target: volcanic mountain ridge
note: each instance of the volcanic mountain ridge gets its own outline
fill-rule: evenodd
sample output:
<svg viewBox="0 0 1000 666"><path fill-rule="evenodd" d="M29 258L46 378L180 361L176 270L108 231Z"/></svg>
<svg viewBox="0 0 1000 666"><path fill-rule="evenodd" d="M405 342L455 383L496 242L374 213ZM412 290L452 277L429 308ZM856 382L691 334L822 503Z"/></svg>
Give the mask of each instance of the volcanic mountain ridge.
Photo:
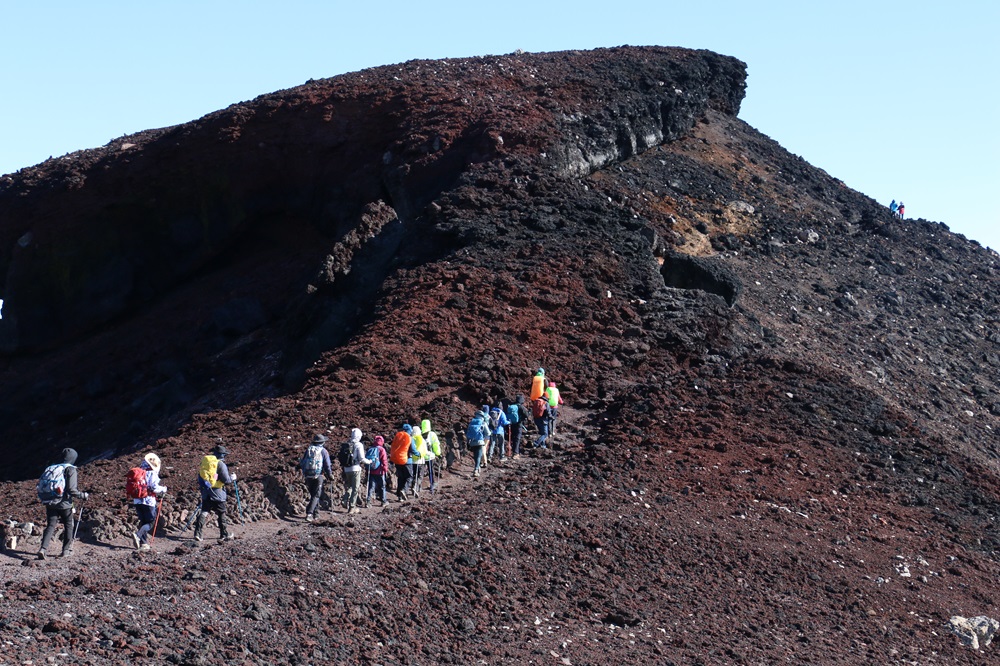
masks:
<svg viewBox="0 0 1000 666"><path fill-rule="evenodd" d="M996 254L926 220L897 220L879 204L785 150L737 118L747 79L743 62L709 52L625 46L619 49L403 63L319 81L244 102L185 125L142 133L0 177L0 273L4 464L0 501L17 523L42 517L32 499L34 479L65 445L82 452L81 483L91 492L81 532L86 558L35 564L32 537L5 557L0 625L20 657L103 664L127 655L168 663L211 663L213 654L248 663L636 663L980 663L944 626L952 615L996 617L997 418L1000 412ZM350 427L385 436L426 414L437 425L453 465L436 496L305 524L297 461L314 431L342 438ZM539 365L558 383L566 400L555 452L538 451L472 480L462 433L474 406L522 393ZM195 548L177 530L196 500L192 480L199 457L220 440L234 452L247 526L235 543ZM121 490L124 473L147 448L165 459L165 533L150 554L126 550L132 517Z"/></svg>

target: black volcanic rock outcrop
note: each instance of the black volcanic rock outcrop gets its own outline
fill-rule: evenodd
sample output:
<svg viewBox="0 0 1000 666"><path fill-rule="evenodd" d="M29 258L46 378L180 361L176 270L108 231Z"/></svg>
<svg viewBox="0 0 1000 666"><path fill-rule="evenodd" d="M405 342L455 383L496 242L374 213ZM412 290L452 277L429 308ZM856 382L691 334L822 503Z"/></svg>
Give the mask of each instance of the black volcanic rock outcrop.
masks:
<svg viewBox="0 0 1000 666"><path fill-rule="evenodd" d="M997 480L1000 343L996 254L927 220L896 220L878 204L785 150L737 118L746 78L743 63L705 51L628 48L409 63L351 74L260 97L182 126L147 132L4 176L0 185L0 246L4 296L1 432L6 451L0 502L13 516L30 512L33 479L52 452L71 442L89 460L80 473L93 495L82 533L93 557L78 565L22 566L18 554L3 560L5 601L26 614L0 609L0 626L27 638L20 658L61 654L96 663L133 652L152 660L191 664L207 652L241 655L247 663L346 661L388 663L981 663L942 628L951 615L996 617ZM384 436L424 415L432 418L455 466L436 497L301 525L303 492L295 464L313 433L325 429L335 441L353 427ZM248 525L235 544L193 548L171 531L155 553L121 555L132 518L119 486L135 445L158 451L171 492L163 524L174 531L196 501L190 480L199 455L221 439L234 453ZM522 393L539 365L546 368L567 399L556 445L470 480L462 433L474 406ZM72 600L79 623L65 622L65 600Z"/></svg>

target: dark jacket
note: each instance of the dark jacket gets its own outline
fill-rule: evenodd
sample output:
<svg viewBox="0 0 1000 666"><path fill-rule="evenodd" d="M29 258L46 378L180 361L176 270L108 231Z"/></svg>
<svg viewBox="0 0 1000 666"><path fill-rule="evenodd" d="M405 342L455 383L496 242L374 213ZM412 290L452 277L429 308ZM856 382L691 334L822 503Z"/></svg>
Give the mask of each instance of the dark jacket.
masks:
<svg viewBox="0 0 1000 666"><path fill-rule="evenodd" d="M78 458L78 454L73 448L67 448L62 451L62 462L67 465L63 472L66 484L62 502L50 505L55 509L63 510L73 508L73 497L80 498L85 497L85 493L78 489L78 475L75 463Z"/></svg>
<svg viewBox="0 0 1000 666"><path fill-rule="evenodd" d="M233 481L229 473L228 468L224 461L220 459L218 462L217 471L218 480L224 485L219 488L209 488L205 483L199 483L203 501L214 501L224 503L227 501L226 485L232 484Z"/></svg>

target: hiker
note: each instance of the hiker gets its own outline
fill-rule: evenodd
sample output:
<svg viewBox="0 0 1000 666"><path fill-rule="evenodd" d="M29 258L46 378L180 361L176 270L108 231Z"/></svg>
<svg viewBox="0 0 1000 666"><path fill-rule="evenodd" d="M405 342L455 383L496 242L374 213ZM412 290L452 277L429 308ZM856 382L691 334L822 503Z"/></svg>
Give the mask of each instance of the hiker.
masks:
<svg viewBox="0 0 1000 666"><path fill-rule="evenodd" d="M545 394L548 400L549 410L549 435L554 437L556 430L556 423L559 405L563 405L563 400L557 387L554 381L549 381Z"/></svg>
<svg viewBox="0 0 1000 666"><path fill-rule="evenodd" d="M227 510L227 497L226 486L233 484L237 478L235 473L231 474L225 461L228 451L224 445L220 444L214 447L209 454L203 457L200 467L198 481L202 499L201 509L195 523L194 540L200 543L203 539L203 530L210 513L214 513L217 517L220 541L230 541L235 537L229 530Z"/></svg>
<svg viewBox="0 0 1000 666"><path fill-rule="evenodd" d="M524 394L517 396L516 401L508 405L507 410L507 418L509 422L509 438L512 457L517 460L520 456L522 435L523 435L523 427L527 420L530 416L530 412L524 404Z"/></svg>
<svg viewBox="0 0 1000 666"><path fill-rule="evenodd" d="M498 406L492 408L489 412L490 443L488 457L492 460L497 450L499 450L499 460L502 461L506 458L506 445L505 428L509 425L509 421L502 407L502 403L498 403Z"/></svg>
<svg viewBox="0 0 1000 666"><path fill-rule="evenodd" d="M427 474L429 482L429 491L433 494L435 487L435 480L440 470L436 470L435 466L441 455L440 439L436 432L431 429L431 422L428 418L421 421L421 432L426 445L427 457Z"/></svg>
<svg viewBox="0 0 1000 666"><path fill-rule="evenodd" d="M418 429L413 429L410 434L415 452L411 453L409 460L411 475L405 487L410 491L412 497L417 498L421 487L427 460L427 447L421 431Z"/></svg>
<svg viewBox="0 0 1000 666"><path fill-rule="evenodd" d="M486 442L488 439L488 418L484 409L475 413L468 426L466 432L467 445L473 453L474 463L473 477L479 478L484 456L483 455Z"/></svg>
<svg viewBox="0 0 1000 666"><path fill-rule="evenodd" d="M545 373L544 368L539 368L536 373L536 374L532 379L531 389L528 397L533 401L543 394L545 390Z"/></svg>
<svg viewBox="0 0 1000 666"><path fill-rule="evenodd" d="M157 500L167 493L167 487L160 485L159 471L161 467L161 461L155 453L147 453L139 466L129 471L126 483L126 495L131 498L139 521L139 528L132 536L136 549L141 550L150 550L149 539L156 523L158 510Z"/></svg>
<svg viewBox="0 0 1000 666"><path fill-rule="evenodd" d="M547 448L546 441L549 434L549 413L550 409L548 400L546 396L542 395L535 399L532 403L532 416L539 434L534 443L534 447L542 449Z"/></svg>
<svg viewBox="0 0 1000 666"><path fill-rule="evenodd" d="M300 461L300 465L306 486L310 494L310 498L307 505L305 519L309 522L313 521L317 513L324 485L324 477L332 483L333 479L332 465L329 453L325 446L329 438L321 434L316 434Z"/></svg>
<svg viewBox="0 0 1000 666"><path fill-rule="evenodd" d="M897 215L898 208L898 204L896 203L894 199L890 203L889 207L890 211L893 216Z"/></svg>
<svg viewBox="0 0 1000 666"><path fill-rule="evenodd" d="M900 219L904 219L905 217L905 206L902 200L899 204L898 209L898 215Z"/></svg>
<svg viewBox="0 0 1000 666"><path fill-rule="evenodd" d="M46 552L57 525L61 523L63 529L61 558L72 556L75 534L75 527L73 499L88 500L89 494L78 489L78 474L75 465L78 455L74 449L65 447L62 451L62 462L47 467L37 485L38 496L46 508L46 525L37 557L41 560L47 559Z"/></svg>
<svg viewBox="0 0 1000 666"><path fill-rule="evenodd" d="M375 435L373 446L366 451L366 458L371 461L368 465L368 479L365 506L369 506L374 491L380 500L381 506L385 506L387 502L386 478L389 464L388 456L384 446L384 437Z"/></svg>
<svg viewBox="0 0 1000 666"><path fill-rule="evenodd" d="M404 423L401 430L396 433L390 447L390 461L395 465L396 475L396 495L401 502L406 500L405 490L406 484L412 474L409 460L411 455L416 452L411 436L412 428L409 424Z"/></svg>
<svg viewBox="0 0 1000 666"><path fill-rule="evenodd" d="M359 428L352 428L351 433L351 439L342 446L337 458L343 467L342 476L345 488L345 493L342 500L342 506L350 513L361 513L357 506L363 469L362 465L368 466L372 461L367 458L361 441L363 434Z"/></svg>

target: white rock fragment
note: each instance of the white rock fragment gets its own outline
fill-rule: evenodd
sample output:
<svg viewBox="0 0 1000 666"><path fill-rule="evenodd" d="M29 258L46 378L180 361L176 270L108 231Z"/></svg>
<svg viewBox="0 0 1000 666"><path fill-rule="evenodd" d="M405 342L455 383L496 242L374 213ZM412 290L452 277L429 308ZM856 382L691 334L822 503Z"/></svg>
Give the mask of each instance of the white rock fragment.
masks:
<svg viewBox="0 0 1000 666"><path fill-rule="evenodd" d="M1000 621L984 616L979 616L971 618L966 618L959 616L954 616L949 620L948 628L959 637L963 644L977 650L990 644L994 636L1000 627Z"/></svg>

